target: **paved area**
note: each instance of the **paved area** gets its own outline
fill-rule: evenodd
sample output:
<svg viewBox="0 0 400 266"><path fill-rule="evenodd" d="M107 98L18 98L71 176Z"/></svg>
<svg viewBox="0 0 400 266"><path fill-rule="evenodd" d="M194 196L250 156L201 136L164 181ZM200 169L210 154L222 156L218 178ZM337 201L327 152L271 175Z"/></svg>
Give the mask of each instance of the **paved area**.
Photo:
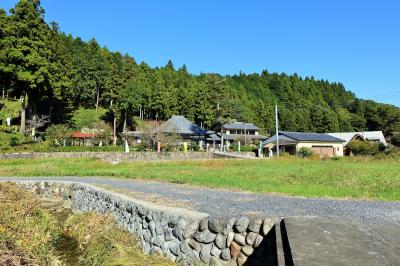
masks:
<svg viewBox="0 0 400 266"><path fill-rule="evenodd" d="M326 219L338 217L355 220L368 225L377 226L398 221L400 222L400 202L387 202L352 200L338 200L295 197L289 197L273 195L250 193L236 192L224 190L210 189L162 182L144 181L129 179L121 179L90 177L65 177L39 178L31 178L29 179L62 180L84 182L117 190L119 192L129 193L138 198L163 204L178 207L183 207L207 213L215 217L226 217L239 216L243 214L252 215L250 214L281 217L294 216L313 216ZM1 177L0 180L14 179L18 178Z"/></svg>
<svg viewBox="0 0 400 266"><path fill-rule="evenodd" d="M290 264L286 260L286 265L291 264L300 266L305 265L309 266L316 265L362 265L366 266L371 265L400 265L400 253L399 246L395 245L400 243L399 236L399 225L386 227L386 231L397 234L397 242L391 242L357 222L343 219L321 220L323 219L304 217L291 217L285 219L284 222L288 241L284 245L284 249L286 254L285 258L289 258Z"/></svg>
<svg viewBox="0 0 400 266"><path fill-rule="evenodd" d="M109 189L134 197L138 199L175 207L182 207L206 213L219 218L254 214L284 218L282 224L277 223L277 242L283 242L278 248L279 265L400 265L400 202L385 202L358 200L344 200L318 199L238 192L216 189L212 189L160 182L93 177L46 177L24 178L0 177L0 180L57 180L82 182Z"/></svg>

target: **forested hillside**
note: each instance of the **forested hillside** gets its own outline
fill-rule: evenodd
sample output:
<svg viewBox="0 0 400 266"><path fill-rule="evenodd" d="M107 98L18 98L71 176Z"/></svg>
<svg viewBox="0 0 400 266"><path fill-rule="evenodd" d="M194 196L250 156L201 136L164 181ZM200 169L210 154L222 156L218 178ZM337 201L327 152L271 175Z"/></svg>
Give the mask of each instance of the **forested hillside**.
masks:
<svg viewBox="0 0 400 266"><path fill-rule="evenodd" d="M258 74L219 75L210 73L197 75L190 74L185 65L177 67L170 61L163 67L153 68L143 62L136 62L133 56L111 51L97 43L95 39L86 42L81 39L61 32L56 23L45 24L44 13L39 0L22 0L8 13L0 9L0 89L3 97L22 99L21 114L21 130L23 131L26 120L35 119L40 115L49 115L52 123L71 123L71 113L79 108L104 108L108 111L106 121L112 124L114 118L121 131L126 120L127 126L133 126L133 117L137 116L144 119L166 119L175 114L185 115L189 119L208 128L212 128L227 120L236 120L252 122L269 132L274 130L274 105L278 103L281 127L284 130L325 132L363 130L382 130L386 133L400 131L400 109L394 106L358 99L340 83L317 80L312 77L302 78L295 74L291 75L272 73L265 70Z"/></svg>

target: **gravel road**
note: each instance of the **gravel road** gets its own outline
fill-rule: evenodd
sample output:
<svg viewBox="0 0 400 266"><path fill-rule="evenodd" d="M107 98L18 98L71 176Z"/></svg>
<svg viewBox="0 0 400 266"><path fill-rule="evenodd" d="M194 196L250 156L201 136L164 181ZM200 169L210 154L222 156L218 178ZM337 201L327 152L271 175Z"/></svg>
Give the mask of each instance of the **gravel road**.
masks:
<svg viewBox="0 0 400 266"><path fill-rule="evenodd" d="M295 197L279 196L275 195L237 192L219 189L212 189L160 182L135 180L94 177L46 177L24 178L1 177L0 180L16 180L20 179L41 180L60 180L82 182L105 187L121 192L129 194L137 198L168 205L183 207L207 213L215 217L226 217L239 216L245 214L250 215L252 214L259 215L285 217L290 216L314 216L324 218L332 218L336 217L352 219L368 225L382 225L386 223L391 223L400 224L400 202L386 202L359 200L341 200Z"/></svg>

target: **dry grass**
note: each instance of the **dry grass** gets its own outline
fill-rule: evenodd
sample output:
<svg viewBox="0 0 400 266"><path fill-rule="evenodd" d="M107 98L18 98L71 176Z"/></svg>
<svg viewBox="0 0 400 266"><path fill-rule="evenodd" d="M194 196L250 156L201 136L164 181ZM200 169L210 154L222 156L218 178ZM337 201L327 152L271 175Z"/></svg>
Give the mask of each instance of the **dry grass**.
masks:
<svg viewBox="0 0 400 266"><path fill-rule="evenodd" d="M138 246L135 238L127 232L117 228L112 218L101 216L91 213L85 214L78 214L70 217L66 223L65 228L70 236L76 239L82 252L82 258L79 263L82 265L129 265L133 266L146 265L174 265L172 262L158 255L149 256L143 255Z"/></svg>
<svg viewBox="0 0 400 266"><path fill-rule="evenodd" d="M48 210L43 208L41 202L37 197L18 187L14 184L0 182L0 265L14 266L27 265L50 265L54 266L63 265L130 265L134 266L143 265L175 265L161 256L149 256L143 255L137 244L136 240L129 232L119 229L112 218L89 213L70 215L65 224L61 224L54 214Z"/></svg>
<svg viewBox="0 0 400 266"><path fill-rule="evenodd" d="M57 224L50 214L40 208L40 202L36 197L10 183L0 183L0 208L1 212L0 219L0 265L59 265L60 263L50 243L54 242L57 238L58 229Z"/></svg>

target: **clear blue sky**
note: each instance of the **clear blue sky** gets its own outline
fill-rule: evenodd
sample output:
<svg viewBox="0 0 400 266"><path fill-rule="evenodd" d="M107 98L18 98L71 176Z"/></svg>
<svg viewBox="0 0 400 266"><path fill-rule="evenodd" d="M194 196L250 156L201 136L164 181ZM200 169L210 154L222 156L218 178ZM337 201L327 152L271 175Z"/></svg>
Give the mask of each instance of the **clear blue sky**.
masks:
<svg viewBox="0 0 400 266"><path fill-rule="evenodd" d="M172 59L176 67L185 63L191 73L212 72L232 74L242 71L247 73L260 72L264 69L275 72L297 73L303 76L312 76L341 82L350 90L356 93L358 97L367 98L400 106L400 0L302 0L281 1L257 0L250 1L232 0L204 0L200 1L176 0L165 1L161 0L132 1L128 0L42 0L42 5L46 10L46 21L57 21L63 31L87 40L93 37L110 49L130 53L138 62L144 61L153 66L165 65L168 59ZM7 10L15 4L17 0L1 0L0 7Z"/></svg>

